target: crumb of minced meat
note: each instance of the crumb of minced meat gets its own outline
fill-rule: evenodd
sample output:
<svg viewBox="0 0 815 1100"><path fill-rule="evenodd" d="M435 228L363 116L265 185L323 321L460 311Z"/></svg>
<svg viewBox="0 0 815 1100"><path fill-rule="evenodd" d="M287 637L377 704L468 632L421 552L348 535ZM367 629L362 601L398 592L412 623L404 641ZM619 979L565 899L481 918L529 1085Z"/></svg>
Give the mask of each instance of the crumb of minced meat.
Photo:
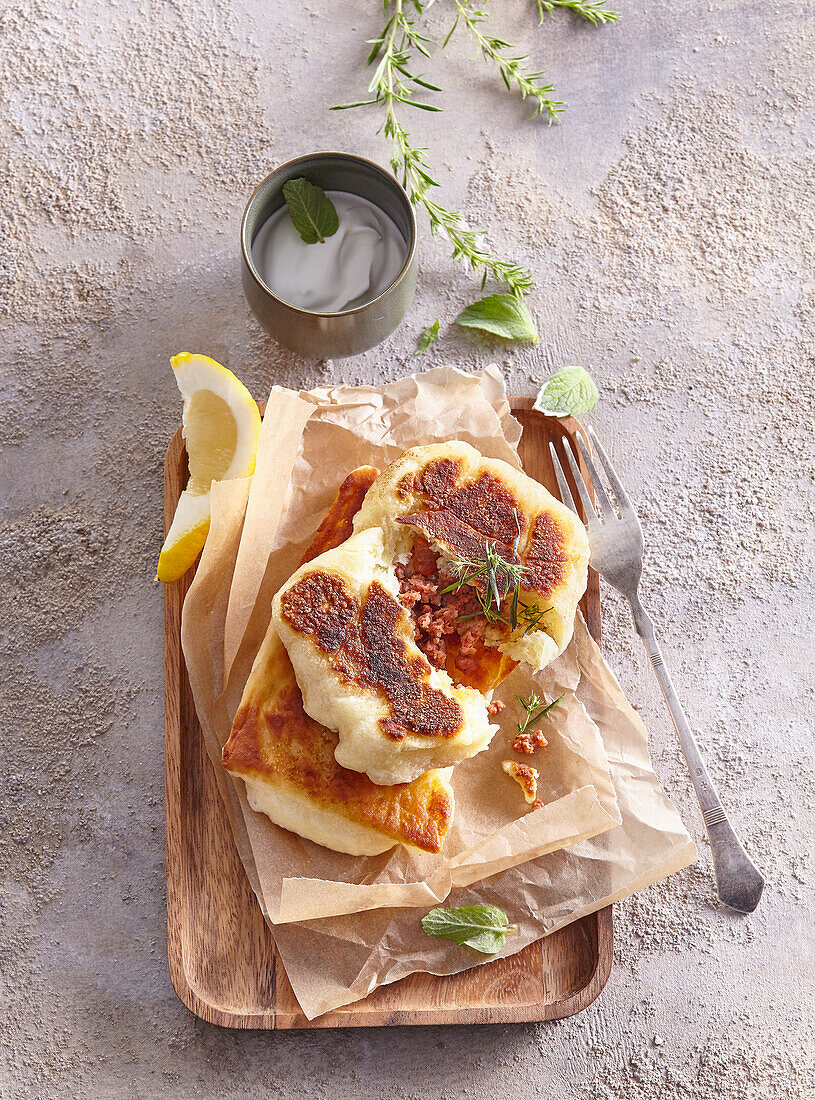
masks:
<svg viewBox="0 0 815 1100"><path fill-rule="evenodd" d="M421 647L431 665L438 669L442 669L446 666L447 650L446 643L441 639L426 638L422 643Z"/></svg>
<svg viewBox="0 0 815 1100"><path fill-rule="evenodd" d="M529 755L534 754L538 748L542 748L547 746L548 742L541 730L530 730L518 735L512 743L512 747L513 751Z"/></svg>
<svg viewBox="0 0 815 1100"><path fill-rule="evenodd" d="M455 579L441 568L438 555L429 545L417 541L414 545L408 563L397 563L395 570L400 587L400 601L412 616L416 642L432 665L438 668L446 668L448 653L447 637L457 635L456 667L465 672L477 667L476 656L483 641L484 622L468 617L479 611L478 599L467 586L454 593L442 591Z"/></svg>
<svg viewBox="0 0 815 1100"><path fill-rule="evenodd" d="M531 808L534 810L544 805L541 799L536 798L531 804Z"/></svg>
<svg viewBox="0 0 815 1100"><path fill-rule="evenodd" d="M488 715L492 716L497 714L504 710L505 706L504 702L499 700L495 700L488 704L487 709Z"/></svg>
<svg viewBox="0 0 815 1100"><path fill-rule="evenodd" d="M539 772L529 765L515 761L507 760L502 763L503 770L521 786L527 804L534 804L537 796L537 783Z"/></svg>

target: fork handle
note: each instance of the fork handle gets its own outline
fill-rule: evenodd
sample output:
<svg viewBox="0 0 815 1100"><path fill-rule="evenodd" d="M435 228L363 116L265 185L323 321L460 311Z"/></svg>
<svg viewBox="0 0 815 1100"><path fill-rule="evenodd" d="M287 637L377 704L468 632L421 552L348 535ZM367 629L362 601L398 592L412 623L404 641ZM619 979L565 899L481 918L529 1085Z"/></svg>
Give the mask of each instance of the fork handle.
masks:
<svg viewBox="0 0 815 1100"><path fill-rule="evenodd" d="M643 640L671 715L691 776L701 808L713 855L715 877L719 899L729 907L744 913L751 913L758 905L764 885L763 877L740 843L728 819L713 782L708 773L696 740L687 721L662 655L652 620L637 597L629 599L637 632Z"/></svg>

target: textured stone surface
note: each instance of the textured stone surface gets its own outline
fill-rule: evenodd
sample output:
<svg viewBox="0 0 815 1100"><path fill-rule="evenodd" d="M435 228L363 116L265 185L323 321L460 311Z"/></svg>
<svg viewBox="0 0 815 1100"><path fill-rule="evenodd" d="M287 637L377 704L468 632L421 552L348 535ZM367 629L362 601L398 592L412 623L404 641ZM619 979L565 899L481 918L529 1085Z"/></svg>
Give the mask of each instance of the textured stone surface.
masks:
<svg viewBox="0 0 815 1100"><path fill-rule="evenodd" d="M183 5L171 0L9 0L0 11L0 78L9 102L0 124L6 223L0 241L3 340L0 553L2 677L2 1047L1 1097L523 1097L810 1098L813 1094L812 681L814 236L812 190L815 21L809 5L736 0L625 5L620 26L596 31L562 14L538 28L532 2L493 0L493 23L547 67L569 108L559 129L527 121L528 107L507 96L458 34L437 74L445 87L445 113L412 119L444 185L444 196L488 229L494 247L530 264L540 283L530 300L543 334L538 348L485 348L446 326L478 287L448 261L446 245L423 237L421 286L404 327L384 346L350 362L314 363L296 359L262 335L242 299L236 263L238 221L248 191L272 164L315 147L339 147L386 159L375 112L328 113L328 106L363 93L362 60L382 15L374 0ZM445 324L427 363L502 364L513 392L533 394L538 380L566 361L590 367L604 395L592 421L610 445L642 514L649 546L645 593L661 628L667 657L735 822L769 878L764 902L753 918L734 917L713 904L708 860L617 908L617 962L604 996L580 1017L553 1026L268 1035L221 1032L196 1021L177 1001L168 980L164 937L161 593L152 580L161 533L161 463L180 408L167 360L177 350L201 350L226 363L262 398L271 384L390 379L410 370L415 337L437 314ZM607 596L606 652L651 729L657 768L700 841L701 824L668 720L624 607ZM436 3L427 25L446 29L449 5Z"/></svg>

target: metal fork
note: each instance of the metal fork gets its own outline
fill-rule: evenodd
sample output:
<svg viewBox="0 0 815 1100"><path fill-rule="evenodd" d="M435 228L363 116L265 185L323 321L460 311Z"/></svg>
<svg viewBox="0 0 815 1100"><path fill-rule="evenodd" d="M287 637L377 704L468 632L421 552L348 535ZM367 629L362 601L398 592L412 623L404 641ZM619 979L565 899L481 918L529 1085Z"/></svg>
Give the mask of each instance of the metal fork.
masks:
<svg viewBox="0 0 815 1100"><path fill-rule="evenodd" d="M663 659L652 620L641 603L638 592L643 560L643 535L638 517L611 462L593 430L589 429L592 441L615 495L622 516L618 518L587 446L578 433L577 440L599 508L595 510L589 491L570 446L564 440L564 449L585 514L593 568L628 599L636 629L644 642L678 735L701 808L712 851L718 896L725 905L742 913L754 912L762 893L765 880L740 843L731 826L684 713ZM579 515L554 446L550 443L551 458L563 502Z"/></svg>

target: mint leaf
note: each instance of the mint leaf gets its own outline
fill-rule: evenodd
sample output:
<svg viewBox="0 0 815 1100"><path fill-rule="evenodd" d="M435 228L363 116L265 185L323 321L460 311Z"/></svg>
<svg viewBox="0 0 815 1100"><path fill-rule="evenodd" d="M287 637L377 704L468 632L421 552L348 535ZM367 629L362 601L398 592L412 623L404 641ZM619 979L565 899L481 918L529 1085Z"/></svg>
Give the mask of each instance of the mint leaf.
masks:
<svg viewBox="0 0 815 1100"><path fill-rule="evenodd" d="M460 313L454 322L463 327L484 331L511 341L527 341L538 342L539 338L533 319L522 299L512 294L493 294L475 302Z"/></svg>
<svg viewBox="0 0 815 1100"><path fill-rule="evenodd" d="M435 937L448 939L460 945L465 945L485 954L495 954L503 947L507 935L517 931L516 926L510 926L506 914L499 908L489 905L475 905L465 907L433 908L422 920L422 927L427 934Z"/></svg>
<svg viewBox="0 0 815 1100"><path fill-rule="evenodd" d="M599 395L596 385L586 370L579 366L565 366L550 377L539 392L533 406L537 410L549 415L561 417L578 415L587 412L597 404Z"/></svg>
<svg viewBox="0 0 815 1100"><path fill-rule="evenodd" d="M423 355L428 349L438 338L440 323L438 317L434 323L424 330L417 344L417 348L415 354L417 356Z"/></svg>
<svg viewBox="0 0 815 1100"><path fill-rule="evenodd" d="M338 229L338 215L333 204L320 187L312 184L304 178L296 178L286 182L282 188L284 197L287 204L293 225L306 244L324 243L325 238L332 236Z"/></svg>

